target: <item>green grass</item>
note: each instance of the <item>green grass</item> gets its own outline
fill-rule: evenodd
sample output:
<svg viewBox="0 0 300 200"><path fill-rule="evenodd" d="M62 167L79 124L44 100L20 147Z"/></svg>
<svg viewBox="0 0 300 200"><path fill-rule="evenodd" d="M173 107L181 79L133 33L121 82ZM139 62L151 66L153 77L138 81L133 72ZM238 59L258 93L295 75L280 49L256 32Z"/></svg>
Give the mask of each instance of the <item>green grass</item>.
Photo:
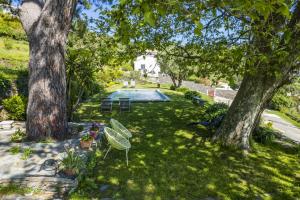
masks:
<svg viewBox="0 0 300 200"><path fill-rule="evenodd" d="M117 199L200 199L209 197L220 199L295 199L300 198L300 169L298 152L291 149L287 149L275 144L267 146L254 144L254 151L250 153L248 157L244 157L241 153L222 148L207 141L204 145L197 133L201 134L205 130L200 127L187 127L188 122L196 121L201 113L201 108L192 104L189 100L184 99L181 93L168 90L164 86L161 90L171 98L171 102L136 103L132 104L132 111L128 113L119 113L117 105L114 105L113 112L109 114L103 114L99 112L99 95L94 96L91 101L83 103L77 114L78 121L96 121L108 123L111 117L117 119L127 127L133 134L131 141L132 147L129 152L129 167L126 166L125 151L112 150L104 161L101 157L97 162L97 166L90 174L80 179L78 189L69 197L73 199L85 199L110 197ZM99 191L102 184L110 184L109 189L103 193ZM155 87L151 84L139 85L137 87ZM121 86L116 86L111 88L109 92L116 90ZM101 149L105 154L103 145Z"/></svg>
<svg viewBox="0 0 300 200"><path fill-rule="evenodd" d="M4 37L0 37L0 66L4 66L8 67L13 66L21 66L26 65L28 64L29 56L29 47L28 42L24 41L20 41L9 38ZM5 43L8 43L12 46L9 49L5 47Z"/></svg>
<svg viewBox="0 0 300 200"><path fill-rule="evenodd" d="M40 192L39 190L27 187L21 186L14 184L9 184L7 185L0 185L0 198L5 195L11 195L9 194L17 195L15 194L24 195L31 193L36 193Z"/></svg>
<svg viewBox="0 0 300 200"><path fill-rule="evenodd" d="M283 113L279 111L271 110L269 110L266 112L277 115L283 119L287 121L297 127L300 128L300 123L290 118L290 117Z"/></svg>

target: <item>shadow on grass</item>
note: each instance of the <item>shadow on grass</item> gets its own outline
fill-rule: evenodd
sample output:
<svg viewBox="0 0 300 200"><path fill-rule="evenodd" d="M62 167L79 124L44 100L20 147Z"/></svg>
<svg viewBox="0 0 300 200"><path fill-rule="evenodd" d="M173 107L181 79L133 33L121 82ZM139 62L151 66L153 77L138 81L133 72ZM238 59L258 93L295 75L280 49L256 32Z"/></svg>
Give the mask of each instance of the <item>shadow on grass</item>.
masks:
<svg viewBox="0 0 300 200"><path fill-rule="evenodd" d="M126 166L125 157L125 151L112 150L105 160L100 159L92 175L83 178L79 183L79 188L70 198L77 199L103 198L107 197L127 199L201 199L209 197L216 199L295 199L300 197L299 179L300 175L299 157L295 154L289 154L274 147L255 144L253 152L247 157L243 157L240 153L220 148L207 142L203 145L196 131L203 131L196 127L187 127L188 122L196 121L201 112L201 108L192 104L177 92L165 92L172 100L171 102L151 103L139 103L133 104L132 113L120 113L116 104L112 113L104 114L99 112L99 101L92 101L84 103L78 113L78 121L100 121L108 124L110 118L115 118L127 127L133 134L131 141L132 147L129 152L129 167ZM106 191L101 192L100 187L105 184L110 186Z"/></svg>

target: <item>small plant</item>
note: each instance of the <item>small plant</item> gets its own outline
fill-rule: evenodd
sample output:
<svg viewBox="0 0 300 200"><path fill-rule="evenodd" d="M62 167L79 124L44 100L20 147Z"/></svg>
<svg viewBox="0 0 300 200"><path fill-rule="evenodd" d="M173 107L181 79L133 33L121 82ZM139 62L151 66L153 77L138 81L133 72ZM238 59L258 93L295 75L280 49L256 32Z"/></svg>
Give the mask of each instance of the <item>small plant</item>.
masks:
<svg viewBox="0 0 300 200"><path fill-rule="evenodd" d="M86 134L81 137L81 141L86 141L84 142L88 141L93 140L93 138L90 134Z"/></svg>
<svg viewBox="0 0 300 200"><path fill-rule="evenodd" d="M270 128L267 126L262 126L258 128L254 131L252 136L255 141L262 144L269 144L273 142L275 138L275 135L272 128Z"/></svg>
<svg viewBox="0 0 300 200"><path fill-rule="evenodd" d="M11 147L9 151L10 151L10 153L14 155L20 153L20 147L18 146L14 146L12 147Z"/></svg>
<svg viewBox="0 0 300 200"><path fill-rule="evenodd" d="M89 149L91 146L94 138L89 134L86 134L82 136L80 141L80 145L82 149Z"/></svg>
<svg viewBox="0 0 300 200"><path fill-rule="evenodd" d="M20 129L19 128L16 132L11 135L10 141L13 142L17 142L17 143L21 142L25 139L26 135L26 133Z"/></svg>
<svg viewBox="0 0 300 200"><path fill-rule="evenodd" d="M26 108L27 102L26 98L20 95L16 95L9 98L3 100L3 105L5 109L6 110L10 113L9 114L10 119L17 120L25 120L26 116Z"/></svg>
<svg viewBox="0 0 300 200"><path fill-rule="evenodd" d="M69 176L73 176L79 173L82 168L83 168L84 164L83 160L78 153L77 154L73 148L70 149L66 149L66 156L61 160L61 164L60 166L61 170L62 170Z"/></svg>
<svg viewBox="0 0 300 200"><path fill-rule="evenodd" d="M21 159L26 160L29 158L32 153L32 151L30 147L26 148L25 148L23 152L23 154L21 158Z"/></svg>

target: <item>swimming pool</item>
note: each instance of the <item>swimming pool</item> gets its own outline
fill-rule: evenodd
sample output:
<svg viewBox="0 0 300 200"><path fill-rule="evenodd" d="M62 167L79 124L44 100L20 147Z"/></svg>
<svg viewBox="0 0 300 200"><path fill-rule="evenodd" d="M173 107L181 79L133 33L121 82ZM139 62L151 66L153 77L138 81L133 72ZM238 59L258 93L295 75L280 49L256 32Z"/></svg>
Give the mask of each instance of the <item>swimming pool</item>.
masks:
<svg viewBox="0 0 300 200"><path fill-rule="evenodd" d="M141 102L160 101L168 101L171 99L158 90L144 89L132 89L128 90L118 90L107 97L112 98L113 101L119 101L119 98L130 98L130 101L135 102Z"/></svg>

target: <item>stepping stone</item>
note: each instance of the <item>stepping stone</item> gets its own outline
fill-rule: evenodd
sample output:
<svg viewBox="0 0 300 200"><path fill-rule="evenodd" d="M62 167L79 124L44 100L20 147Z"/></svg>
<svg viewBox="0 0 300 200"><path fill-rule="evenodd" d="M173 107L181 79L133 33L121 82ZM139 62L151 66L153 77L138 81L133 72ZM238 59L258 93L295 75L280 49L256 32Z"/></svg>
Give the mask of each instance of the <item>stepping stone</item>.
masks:
<svg viewBox="0 0 300 200"><path fill-rule="evenodd" d="M12 127L12 125L14 121L10 120L11 121L4 121L0 122L0 129L11 129Z"/></svg>

